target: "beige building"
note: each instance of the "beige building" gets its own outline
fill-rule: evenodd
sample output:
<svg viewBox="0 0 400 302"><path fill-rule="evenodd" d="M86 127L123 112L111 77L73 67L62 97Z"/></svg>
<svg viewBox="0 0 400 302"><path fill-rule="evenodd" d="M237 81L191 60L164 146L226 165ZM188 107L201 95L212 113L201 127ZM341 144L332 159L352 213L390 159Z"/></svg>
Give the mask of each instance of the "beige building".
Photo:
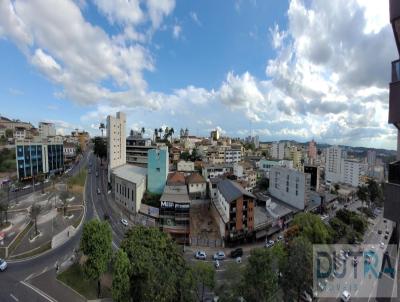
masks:
<svg viewBox="0 0 400 302"><path fill-rule="evenodd" d="M194 170L194 162L190 161L188 161L180 160L177 164L177 171L182 172L193 172Z"/></svg>
<svg viewBox="0 0 400 302"><path fill-rule="evenodd" d="M110 182L110 178L111 170L126 163L126 118L125 114L121 112L117 112L116 117L110 116L110 114L107 118L107 147L108 169L108 178Z"/></svg>
<svg viewBox="0 0 400 302"><path fill-rule="evenodd" d="M206 181L203 176L197 173L194 173L187 177L187 182L189 195L191 199L202 199L206 198L207 190L207 185Z"/></svg>
<svg viewBox="0 0 400 302"><path fill-rule="evenodd" d="M39 125L39 136L42 138L52 137L56 135L56 129L54 124L52 123L44 122L40 122Z"/></svg>

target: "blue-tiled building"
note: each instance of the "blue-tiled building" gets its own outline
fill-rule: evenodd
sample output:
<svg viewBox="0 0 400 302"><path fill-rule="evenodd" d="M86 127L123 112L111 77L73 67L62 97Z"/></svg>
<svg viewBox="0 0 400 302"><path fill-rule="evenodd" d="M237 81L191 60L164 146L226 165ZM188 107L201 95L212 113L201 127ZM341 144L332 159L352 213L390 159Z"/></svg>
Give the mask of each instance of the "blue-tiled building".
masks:
<svg viewBox="0 0 400 302"><path fill-rule="evenodd" d="M43 174L46 175L59 173L64 170L64 166L63 145L61 144L33 143L35 142L21 142L16 144L16 155L17 173L19 181L28 180L35 176Z"/></svg>
<svg viewBox="0 0 400 302"><path fill-rule="evenodd" d="M148 191L152 193L162 194L165 186L169 170L169 156L167 148L162 148L158 149L154 149L148 150Z"/></svg>

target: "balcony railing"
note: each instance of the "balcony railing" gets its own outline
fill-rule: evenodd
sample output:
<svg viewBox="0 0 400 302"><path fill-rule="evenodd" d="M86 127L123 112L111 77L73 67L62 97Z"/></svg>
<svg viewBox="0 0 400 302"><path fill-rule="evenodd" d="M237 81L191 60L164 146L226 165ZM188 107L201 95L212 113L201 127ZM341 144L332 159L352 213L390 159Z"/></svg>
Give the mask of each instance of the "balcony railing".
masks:
<svg viewBox="0 0 400 302"><path fill-rule="evenodd" d="M389 100L389 123L395 124L394 125L398 128L400 128L400 81L396 81L398 82L394 82L390 83Z"/></svg>
<svg viewBox="0 0 400 302"><path fill-rule="evenodd" d="M400 186L400 161L396 161L389 164L389 171L388 180L390 183L399 184Z"/></svg>

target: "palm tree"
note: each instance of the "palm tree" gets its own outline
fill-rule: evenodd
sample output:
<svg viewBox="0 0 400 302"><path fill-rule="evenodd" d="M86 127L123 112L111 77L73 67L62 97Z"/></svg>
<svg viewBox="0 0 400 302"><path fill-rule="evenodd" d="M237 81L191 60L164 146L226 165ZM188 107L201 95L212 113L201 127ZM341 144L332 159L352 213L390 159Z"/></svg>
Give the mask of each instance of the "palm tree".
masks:
<svg viewBox="0 0 400 302"><path fill-rule="evenodd" d="M172 128L174 127L170 128L169 132L170 130L171 141L173 141L174 128Z"/></svg>
<svg viewBox="0 0 400 302"><path fill-rule="evenodd" d="M145 132L145 128L143 126L141 129L141 134L143 135Z"/></svg>
<svg viewBox="0 0 400 302"><path fill-rule="evenodd" d="M104 123L100 123L100 124L99 128L102 134L102 138L103 137L103 133L105 128L106 128Z"/></svg>
<svg viewBox="0 0 400 302"><path fill-rule="evenodd" d="M160 128L158 130L160 138L161 138L163 130L160 126Z"/></svg>
<svg viewBox="0 0 400 302"><path fill-rule="evenodd" d="M168 139L169 133L169 127L166 127L165 130L164 139Z"/></svg>
<svg viewBox="0 0 400 302"><path fill-rule="evenodd" d="M154 141L156 141L158 137L158 129L154 129L154 134L155 136Z"/></svg>

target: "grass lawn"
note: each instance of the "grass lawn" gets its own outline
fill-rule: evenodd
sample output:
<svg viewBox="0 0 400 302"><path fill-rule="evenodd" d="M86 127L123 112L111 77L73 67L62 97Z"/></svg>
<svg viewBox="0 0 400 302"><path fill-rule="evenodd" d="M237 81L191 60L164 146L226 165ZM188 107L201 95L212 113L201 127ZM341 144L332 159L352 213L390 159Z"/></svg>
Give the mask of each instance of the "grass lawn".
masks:
<svg viewBox="0 0 400 302"><path fill-rule="evenodd" d="M93 299L97 299L97 282L92 280L86 280L84 276L83 271L80 265L76 263L74 264L65 271L58 275L57 278L59 280L75 290L76 291L89 300ZM111 289L102 286L101 293L102 291L102 298L111 298Z"/></svg>

